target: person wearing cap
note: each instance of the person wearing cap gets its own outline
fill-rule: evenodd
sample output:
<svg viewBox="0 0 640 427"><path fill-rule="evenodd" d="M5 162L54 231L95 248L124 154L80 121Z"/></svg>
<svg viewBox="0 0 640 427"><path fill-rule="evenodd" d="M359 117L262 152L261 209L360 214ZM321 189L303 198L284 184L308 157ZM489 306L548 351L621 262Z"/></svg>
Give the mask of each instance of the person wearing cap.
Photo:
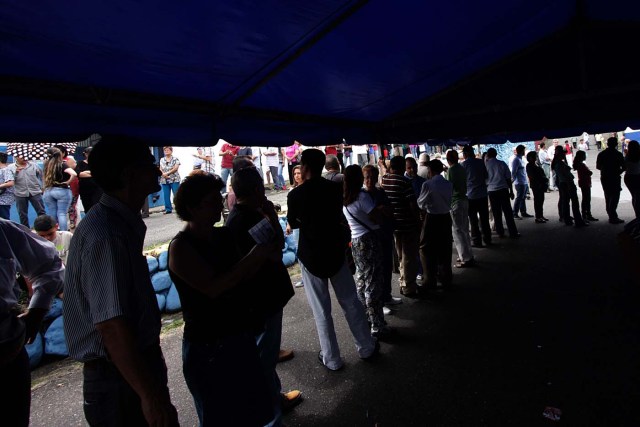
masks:
<svg viewBox="0 0 640 427"><path fill-rule="evenodd" d="M428 179L428 163L430 159L429 155L425 152L424 152L419 155L417 175L425 179Z"/></svg>

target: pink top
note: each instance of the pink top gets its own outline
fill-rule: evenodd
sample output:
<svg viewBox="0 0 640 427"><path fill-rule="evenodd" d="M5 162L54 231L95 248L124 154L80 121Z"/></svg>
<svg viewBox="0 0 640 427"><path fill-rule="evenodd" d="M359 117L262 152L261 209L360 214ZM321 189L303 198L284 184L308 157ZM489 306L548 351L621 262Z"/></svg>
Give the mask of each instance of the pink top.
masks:
<svg viewBox="0 0 640 427"><path fill-rule="evenodd" d="M295 144L292 145L285 148L285 154L287 157L290 163L297 163L299 159L295 158L293 160L289 160L295 154L299 147Z"/></svg>

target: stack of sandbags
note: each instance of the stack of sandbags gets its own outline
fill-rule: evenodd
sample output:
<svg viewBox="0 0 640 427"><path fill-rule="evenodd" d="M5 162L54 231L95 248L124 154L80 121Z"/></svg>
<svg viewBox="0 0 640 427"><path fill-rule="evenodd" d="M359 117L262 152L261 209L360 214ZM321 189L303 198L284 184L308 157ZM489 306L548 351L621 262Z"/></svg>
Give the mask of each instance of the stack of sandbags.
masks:
<svg viewBox="0 0 640 427"><path fill-rule="evenodd" d="M159 256L156 263L153 262L154 257L148 256L147 260L151 277L152 284L154 288L160 311L165 311L171 313L176 312L181 310L181 303L176 289L169 275L168 268L168 252L164 250Z"/></svg>
<svg viewBox="0 0 640 427"><path fill-rule="evenodd" d="M290 267L296 262L297 256L297 243L296 239L293 233L288 236L285 233L285 243L281 253L283 253L282 258L283 262L286 267ZM287 223L286 218L282 217L279 220L283 233L285 232Z"/></svg>
<svg viewBox="0 0 640 427"><path fill-rule="evenodd" d="M44 354L52 356L69 356L69 351L67 348L67 344L64 338L64 316L62 316L62 300L59 298L55 298L48 313L45 316L43 321L44 329ZM34 341L30 350L27 346L27 352L29 352L29 358L32 365L38 358L38 353L37 348L36 341ZM30 356L33 351L33 357Z"/></svg>

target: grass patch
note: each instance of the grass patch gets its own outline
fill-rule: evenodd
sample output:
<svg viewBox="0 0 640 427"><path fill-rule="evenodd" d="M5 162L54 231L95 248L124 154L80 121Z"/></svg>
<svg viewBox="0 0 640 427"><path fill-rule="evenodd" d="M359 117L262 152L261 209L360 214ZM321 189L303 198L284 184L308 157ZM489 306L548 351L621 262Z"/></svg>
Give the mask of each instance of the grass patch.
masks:
<svg viewBox="0 0 640 427"><path fill-rule="evenodd" d="M296 281L293 279L297 279L301 278L301 272L299 263L296 261L293 265L287 268L289 274L293 282L294 281Z"/></svg>
<svg viewBox="0 0 640 427"><path fill-rule="evenodd" d="M181 312L165 316L163 315L161 333L166 333L170 331L181 327L185 324Z"/></svg>
<svg viewBox="0 0 640 427"><path fill-rule="evenodd" d="M170 242L168 241L166 242L158 243L154 245L149 246L143 250L143 255L146 256L152 256L157 257L163 252L167 250Z"/></svg>

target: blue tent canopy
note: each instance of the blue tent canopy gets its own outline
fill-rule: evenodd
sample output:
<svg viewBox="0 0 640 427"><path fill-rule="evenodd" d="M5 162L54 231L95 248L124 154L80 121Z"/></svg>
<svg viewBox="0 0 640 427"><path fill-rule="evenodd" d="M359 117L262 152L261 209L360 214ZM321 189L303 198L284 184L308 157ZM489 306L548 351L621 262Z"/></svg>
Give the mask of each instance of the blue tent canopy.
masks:
<svg viewBox="0 0 640 427"><path fill-rule="evenodd" d="M579 0L494 0L487 2L452 0L444 2L327 0L195 1L185 3L163 0L92 2L0 0L0 140L78 140L92 133L128 135L146 139L153 145L209 145L221 138L243 145L287 145L295 138L308 145L325 144L346 138L353 143L410 142L453 138L475 140L529 140L577 133L607 131L628 126L640 127L634 103L640 93L637 72L621 63L623 56L636 48L640 3L629 1Z"/></svg>

